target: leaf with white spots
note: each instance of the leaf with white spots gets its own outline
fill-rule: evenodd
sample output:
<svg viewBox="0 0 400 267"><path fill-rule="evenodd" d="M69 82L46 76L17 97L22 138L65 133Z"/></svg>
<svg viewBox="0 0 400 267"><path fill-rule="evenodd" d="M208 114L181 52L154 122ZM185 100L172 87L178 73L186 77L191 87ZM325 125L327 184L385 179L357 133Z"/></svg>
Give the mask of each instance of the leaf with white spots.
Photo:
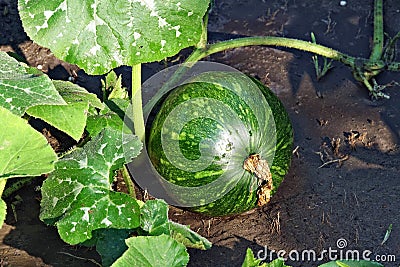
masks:
<svg viewBox="0 0 400 267"><path fill-rule="evenodd" d="M28 115L41 119L60 130L66 133L77 141L82 137L86 125L89 106L89 104L97 108L102 109L104 106L95 94L90 93L77 85L64 81L53 81L58 91L67 103L67 105L37 105L30 108L26 111Z"/></svg>
<svg viewBox="0 0 400 267"><path fill-rule="evenodd" d="M129 195L113 191L112 186L115 171L121 168L126 162L126 158L136 157L140 152L142 145L135 135L125 135L122 141L122 132L107 128L90 141L82 148L75 150L58 161L53 172L45 181L42 187L42 197L40 219L47 223L56 223L61 239L70 244L77 244L90 239L94 230L103 228L130 229L139 227L139 206L136 200Z"/></svg>
<svg viewBox="0 0 400 267"><path fill-rule="evenodd" d="M12 113L8 110L0 106L0 123L1 127L0 136L0 179L6 179L14 177L32 176L36 176L50 172L54 169L54 164L57 160L57 156L43 135L32 128L27 122L27 121Z"/></svg>
<svg viewBox="0 0 400 267"><path fill-rule="evenodd" d="M184 48L195 45L199 42L201 36L203 19L209 5L209 0L201 0L197 1L189 0L121 0L117 1L101 0L94 1L90 0L75 1L59 0L19 0L19 10L22 22L25 30L32 40L41 45L50 48L57 57L81 67L89 74L101 74L121 65L132 65L140 63L158 61L176 54Z"/></svg>
<svg viewBox="0 0 400 267"><path fill-rule="evenodd" d="M149 200L145 202L144 207L141 207L140 216L140 227L150 235L170 234L169 226L168 213L168 206L166 202L162 200Z"/></svg>
<svg viewBox="0 0 400 267"><path fill-rule="evenodd" d="M1 64L0 73L0 105L18 116L22 116L29 107L37 105L46 104L61 105L66 104L62 97L60 96L50 79L45 75L36 69L28 67L24 64L19 62L5 53L0 51L0 60Z"/></svg>
<svg viewBox="0 0 400 267"><path fill-rule="evenodd" d="M145 267L150 267L161 266L165 267L186 266L189 260L189 255L186 250L185 246L175 240L169 236L164 234L157 236L139 236L126 239L126 242L128 249L118 260L113 263L112 267L138 266Z"/></svg>

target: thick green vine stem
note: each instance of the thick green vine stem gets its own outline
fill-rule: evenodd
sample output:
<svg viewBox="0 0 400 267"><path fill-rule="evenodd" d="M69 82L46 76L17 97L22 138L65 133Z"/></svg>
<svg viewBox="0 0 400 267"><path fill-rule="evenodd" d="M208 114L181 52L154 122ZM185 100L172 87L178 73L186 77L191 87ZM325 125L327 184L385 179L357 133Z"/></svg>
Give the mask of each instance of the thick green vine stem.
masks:
<svg viewBox="0 0 400 267"><path fill-rule="evenodd" d="M351 66L355 66L356 58L342 53L336 50L317 44L307 41L289 38L268 36L260 36L258 37L247 37L224 41L208 45L204 48L195 50L189 57L186 62L196 62L212 54L226 50L246 46L253 46L258 45L283 47L292 48L313 53L316 54L339 61L345 64Z"/></svg>
<svg viewBox="0 0 400 267"><path fill-rule="evenodd" d="M373 98L377 98L381 97L388 98L390 97L382 92L382 88L370 85L370 79L377 75L386 68L392 70L398 70L398 63L392 63L388 65L381 59L374 59L356 58L327 47L312 42L289 38L268 36L266 37L247 37L229 40L207 45L206 47L197 49L187 58L185 67L189 67L198 61L212 54L239 47L260 45L292 48L308 52L338 61L350 67L353 71L354 77L359 81L365 84ZM185 70L178 70L177 75L179 76ZM376 49L375 54L382 50Z"/></svg>
<svg viewBox="0 0 400 267"><path fill-rule="evenodd" d="M133 66L132 67L132 102L133 120L135 133L142 142L144 141L145 135L145 128L143 112L142 104L141 81L141 64L137 64Z"/></svg>
<svg viewBox="0 0 400 267"><path fill-rule="evenodd" d="M355 79L363 83L367 88L373 98L377 98L381 97L388 98L390 97L381 91L385 87L377 85L373 78L385 69L399 71L399 67L400 63L394 61L394 47L396 42L400 37L400 32L391 40L385 52L383 50L383 0L374 0L374 41L372 50L369 59L352 57L330 48L317 44L312 34L312 42L289 38L277 37L267 36L269 37L249 37L230 40L208 45L202 48L196 49L186 61L189 67L194 63L214 53L221 52L225 50L246 46L255 45L274 46L292 48L308 52L338 61L351 67ZM319 68L317 65L316 56L314 56L314 62L319 71Z"/></svg>
<svg viewBox="0 0 400 267"><path fill-rule="evenodd" d="M383 5L382 0L375 0L374 5L374 45L369 58L356 58L322 45L317 44L314 36L312 42L290 38L267 36L247 37L218 42L218 43L204 45L204 42L200 42L196 49L187 59L182 67L178 69L171 79L171 83L177 79L189 68L198 61L212 54L235 48L247 46L271 46L292 48L308 52L338 61L348 66L352 69L354 78L365 85L374 99L380 97L389 98L389 96L382 92L384 86L378 86L373 78L385 69L393 71L400 71L400 62L393 62L395 54L394 49L396 41L400 38L400 31L395 37L390 40L385 52L383 52Z"/></svg>
<svg viewBox="0 0 400 267"><path fill-rule="evenodd" d="M382 0L375 0L374 5L374 21L373 46L370 57L370 61L376 61L382 59L383 49L383 5Z"/></svg>

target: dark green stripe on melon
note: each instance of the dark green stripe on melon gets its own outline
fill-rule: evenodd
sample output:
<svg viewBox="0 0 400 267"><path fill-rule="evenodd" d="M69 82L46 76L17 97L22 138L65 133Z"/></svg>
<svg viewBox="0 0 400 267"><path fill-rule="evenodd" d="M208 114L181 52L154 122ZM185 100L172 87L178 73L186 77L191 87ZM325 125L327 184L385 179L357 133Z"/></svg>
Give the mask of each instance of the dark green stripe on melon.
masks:
<svg viewBox="0 0 400 267"><path fill-rule="evenodd" d="M187 208L190 210L212 216L220 216L241 213L257 207L257 190L249 190L257 186L257 181L253 174L243 169L243 163L247 156L258 152L261 157L271 155L270 142L267 128L261 129L255 113L248 103L256 104L260 102L259 97L254 97L243 88L243 75L236 73L223 73L225 81L223 86L202 82L195 82L178 87L165 99L151 126L148 144L148 152L153 165L160 175L173 184L190 187L196 187L207 184L221 177L229 163L230 168L234 168L232 181L240 181L227 192L215 192L215 201L210 203L206 196L202 202L207 204ZM276 133L275 154L270 168L274 187L273 193L281 183L289 167L293 142L293 136L292 129L288 115L279 99L266 87L254 78L253 81L261 92L272 111L272 118L266 117L267 124L276 127ZM234 130L236 125L230 125L234 122L219 115L224 114L227 105L240 120L251 137L251 141L247 143L240 141L241 137L237 136L232 143L233 151L244 151L244 153L235 153L231 154L226 140L222 140L226 151L222 150L220 154L208 155L213 157L206 168L196 171L187 171L192 167L191 163L206 155L202 149L206 151L219 142L222 135L224 126L228 125ZM195 114L183 114L174 121L167 120L177 107L192 108L206 113L218 117L219 121L202 116L189 121L182 126L177 122ZM169 136L180 144L173 147L170 153L181 153L188 161L179 166L168 158L163 148L162 141L162 127L164 127L164 136ZM217 100L224 105L210 105ZM263 107L258 105L257 112L263 111ZM228 89L224 86L235 87L234 91ZM234 184L227 181L226 188ZM192 196L184 196L188 200ZM235 90L242 96L236 94ZM194 163L193 168L197 168ZM263 140L254 140L259 138Z"/></svg>

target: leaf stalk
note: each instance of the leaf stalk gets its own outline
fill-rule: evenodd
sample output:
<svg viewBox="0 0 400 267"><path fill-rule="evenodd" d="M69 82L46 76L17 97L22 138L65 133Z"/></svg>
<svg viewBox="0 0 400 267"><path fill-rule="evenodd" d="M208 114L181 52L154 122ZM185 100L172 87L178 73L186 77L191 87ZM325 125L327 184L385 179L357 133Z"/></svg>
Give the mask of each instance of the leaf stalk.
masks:
<svg viewBox="0 0 400 267"><path fill-rule="evenodd" d="M136 64L132 66L132 105L134 129L135 133L142 142L144 141L145 135L145 126L143 112L142 103L141 80L141 64Z"/></svg>

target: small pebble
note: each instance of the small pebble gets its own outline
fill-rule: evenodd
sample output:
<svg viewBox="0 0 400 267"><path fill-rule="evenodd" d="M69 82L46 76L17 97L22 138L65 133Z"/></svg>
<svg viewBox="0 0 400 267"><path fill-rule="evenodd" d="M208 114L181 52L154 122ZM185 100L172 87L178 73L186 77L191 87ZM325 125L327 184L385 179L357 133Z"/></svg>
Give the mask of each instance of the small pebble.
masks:
<svg viewBox="0 0 400 267"><path fill-rule="evenodd" d="M340 6L346 6L347 5L347 1L340 1Z"/></svg>

